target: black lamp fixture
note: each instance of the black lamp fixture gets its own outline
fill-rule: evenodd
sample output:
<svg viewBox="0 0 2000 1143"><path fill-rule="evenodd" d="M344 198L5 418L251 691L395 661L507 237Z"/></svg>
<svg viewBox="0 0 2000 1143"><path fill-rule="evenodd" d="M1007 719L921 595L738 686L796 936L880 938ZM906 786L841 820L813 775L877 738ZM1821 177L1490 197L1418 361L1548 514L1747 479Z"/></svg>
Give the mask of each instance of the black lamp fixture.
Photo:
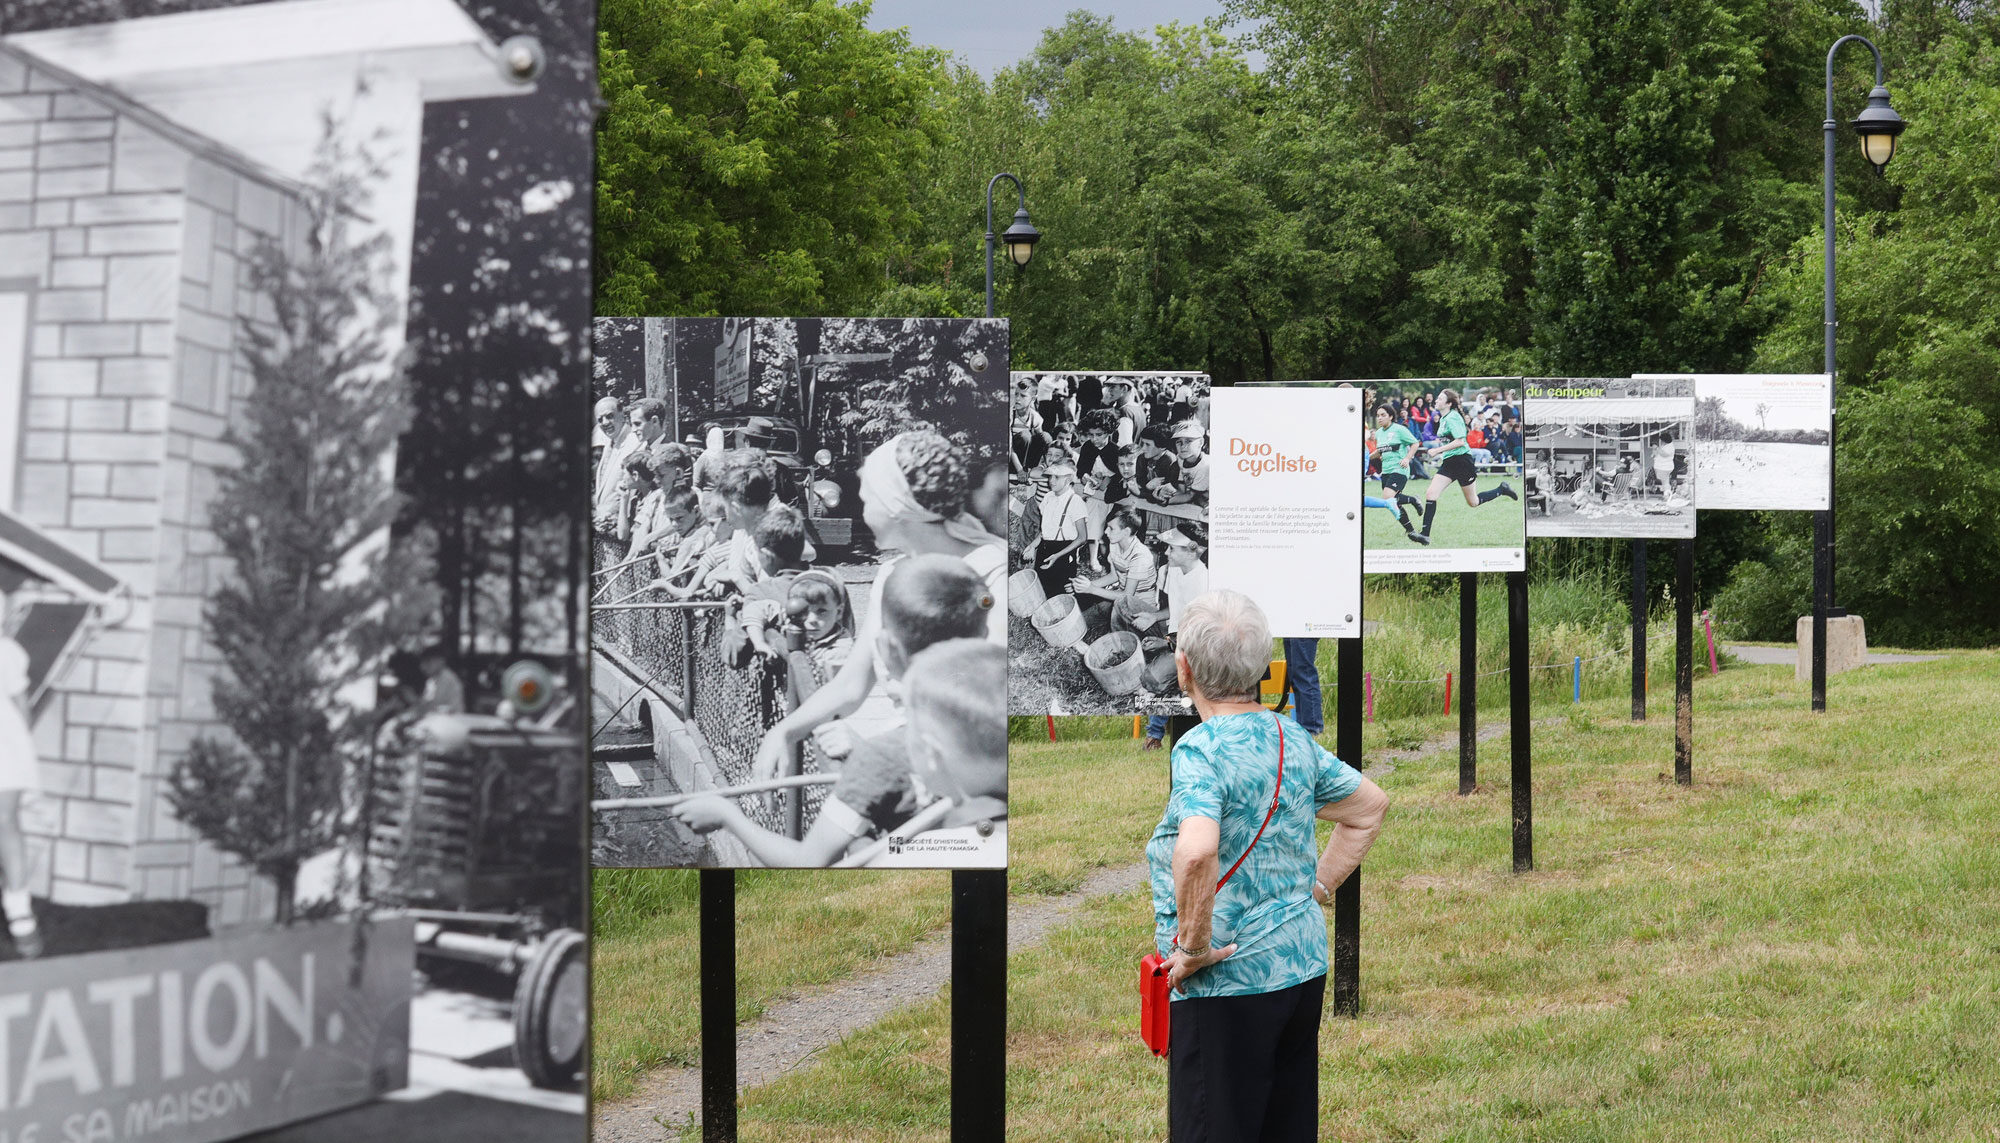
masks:
<svg viewBox="0 0 2000 1143"><path fill-rule="evenodd" d="M1006 248L1009 259L1018 267L1024 267L1032 258L1034 247L1041 237L1040 233L1031 223L1025 205L1025 191L1020 179L1012 174L1004 172L993 177L989 182L986 195L987 230L985 236L986 270L986 316L995 316L993 265L996 237L993 228L993 198L995 185L1002 179L1010 181L1017 190L1017 210L1012 224L999 238Z"/></svg>
<svg viewBox="0 0 2000 1143"><path fill-rule="evenodd" d="M1040 232L1031 224L1028 213L1024 207L1016 211L1012 225L1000 237L1005 246L1009 257L1017 267L1027 265L1032 257L1035 245L1040 240Z"/></svg>
<svg viewBox="0 0 2000 1143"><path fill-rule="evenodd" d="M1878 83L1870 92L1866 106L1850 124L1860 137L1863 154L1879 176L1895 154L1898 137L1906 127L1904 121L1890 105L1890 95L1886 87Z"/></svg>

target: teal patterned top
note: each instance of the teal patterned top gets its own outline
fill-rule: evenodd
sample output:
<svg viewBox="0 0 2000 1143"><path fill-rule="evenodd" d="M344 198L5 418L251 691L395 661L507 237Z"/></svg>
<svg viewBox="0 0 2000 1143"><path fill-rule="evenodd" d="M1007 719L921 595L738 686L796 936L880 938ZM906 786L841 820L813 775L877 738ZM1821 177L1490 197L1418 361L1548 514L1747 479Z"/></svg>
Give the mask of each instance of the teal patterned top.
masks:
<svg viewBox="0 0 2000 1143"><path fill-rule="evenodd" d="M1319 807L1344 799L1360 787L1361 775L1323 748L1289 716L1247 711L1208 719L1176 743L1172 753L1173 781L1166 810L1147 847L1156 920L1156 945L1162 956L1170 954L1178 925L1171 857L1182 821L1201 816L1221 823L1217 878L1241 857L1265 819L1277 780L1279 733L1284 741L1284 775L1279 804L1256 847L1216 897L1212 926L1212 946L1239 945L1231 956L1195 974L1172 999L1269 993L1303 983L1328 972L1328 922L1311 892L1318 857L1314 824Z"/></svg>

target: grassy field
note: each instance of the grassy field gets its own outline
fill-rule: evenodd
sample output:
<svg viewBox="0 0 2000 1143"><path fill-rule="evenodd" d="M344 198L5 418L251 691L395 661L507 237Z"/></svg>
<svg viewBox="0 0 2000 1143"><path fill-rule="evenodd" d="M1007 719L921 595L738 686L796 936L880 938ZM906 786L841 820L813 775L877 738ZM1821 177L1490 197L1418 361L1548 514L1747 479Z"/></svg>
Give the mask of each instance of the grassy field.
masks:
<svg viewBox="0 0 2000 1143"><path fill-rule="evenodd" d="M1326 1020L1320 1044L1323 1139L1994 1139L2000 1047L2000 791L1992 780L1991 705L2000 688L2000 654L1970 653L1834 677L1828 715L1812 716L1787 668L1735 668L1698 686L1694 788L1673 786L1670 719L1634 725L1616 696L1570 705L1537 700L1535 873L1509 873L1505 739L1485 747L1478 794L1457 798L1453 753L1405 763L1383 781L1395 801L1388 828L1364 872L1363 1016ZM1010 968L1009 1137L1028 1141L1163 1138L1165 1070L1136 1043L1131 976L1150 924L1142 893L1106 898ZM910 1009L822 1054L820 1066L745 1097L743 1139L942 1140L947 1136L947 1008L943 999ZM1130 863L1156 816L1166 777L1159 756L1104 739L1015 747L1015 893L1060 891L1095 865ZM742 942L765 941L824 894L820 873L746 878ZM863 929L905 931L941 918L944 875L850 875L885 887ZM636 969L614 958L648 943L633 911L601 908L600 920L621 924L599 948L598 1065L619 1015L607 990ZM682 937L677 962L659 967L649 1007L692 1011L692 962ZM798 982L745 970L746 1011ZM1380 722L1369 729L1371 751L1388 741ZM784 941L832 939L831 928ZM691 1023L675 1054L691 1052Z"/></svg>
<svg viewBox="0 0 2000 1143"><path fill-rule="evenodd" d="M1521 501L1500 496L1476 509L1467 505L1457 485L1449 485L1440 493L1432 530L1432 548L1522 547L1525 541L1525 511ZM1368 508L1363 515L1364 545L1366 549L1415 550L1418 546L1406 538L1400 524L1385 510ZM1475 493L1497 488L1504 480L1519 495L1523 483L1518 476L1481 475L1474 486ZM1404 492L1422 501L1426 496L1429 480L1412 481ZM1408 509L1413 524L1421 531L1423 505ZM1366 486L1367 495L1387 498L1378 484L1370 480Z"/></svg>

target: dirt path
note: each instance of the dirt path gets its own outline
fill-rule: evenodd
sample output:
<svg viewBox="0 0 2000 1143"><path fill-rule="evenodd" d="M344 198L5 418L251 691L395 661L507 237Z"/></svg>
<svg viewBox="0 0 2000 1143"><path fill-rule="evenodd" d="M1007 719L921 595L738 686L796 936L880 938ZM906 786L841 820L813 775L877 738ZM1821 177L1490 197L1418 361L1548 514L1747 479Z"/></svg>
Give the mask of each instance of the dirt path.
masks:
<svg viewBox="0 0 2000 1143"><path fill-rule="evenodd" d="M816 1066L820 1052L904 1006L935 997L950 975L950 933L948 928L921 941L907 952L886 958L856 977L812 990L771 1007L758 1021L737 1029L738 1092L770 1083L793 1071ZM668 1067L644 1077L632 1097L595 1106L592 1143L657 1143L699 1119L700 1069ZM1038 945L1092 899L1145 887L1148 869L1143 862L1098 872L1071 894L1009 905L1008 942L1010 957ZM1413 750L1386 751L1368 766L1368 775L1379 778L1393 772L1396 764L1456 749L1456 733ZM1478 737L1482 743L1506 733L1506 721L1482 725Z"/></svg>

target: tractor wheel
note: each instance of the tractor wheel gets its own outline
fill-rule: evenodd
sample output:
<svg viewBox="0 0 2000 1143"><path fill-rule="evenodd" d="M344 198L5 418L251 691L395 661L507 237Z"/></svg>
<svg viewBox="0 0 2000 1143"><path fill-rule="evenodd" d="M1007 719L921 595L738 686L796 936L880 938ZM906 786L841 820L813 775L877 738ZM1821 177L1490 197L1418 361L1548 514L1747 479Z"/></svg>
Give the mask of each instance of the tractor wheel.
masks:
<svg viewBox="0 0 2000 1143"><path fill-rule="evenodd" d="M588 1037L588 961L585 937L573 929L559 929L549 934L536 949L518 979L514 1004L515 1055L518 1063L536 1088L571 1089L581 1080Z"/></svg>

